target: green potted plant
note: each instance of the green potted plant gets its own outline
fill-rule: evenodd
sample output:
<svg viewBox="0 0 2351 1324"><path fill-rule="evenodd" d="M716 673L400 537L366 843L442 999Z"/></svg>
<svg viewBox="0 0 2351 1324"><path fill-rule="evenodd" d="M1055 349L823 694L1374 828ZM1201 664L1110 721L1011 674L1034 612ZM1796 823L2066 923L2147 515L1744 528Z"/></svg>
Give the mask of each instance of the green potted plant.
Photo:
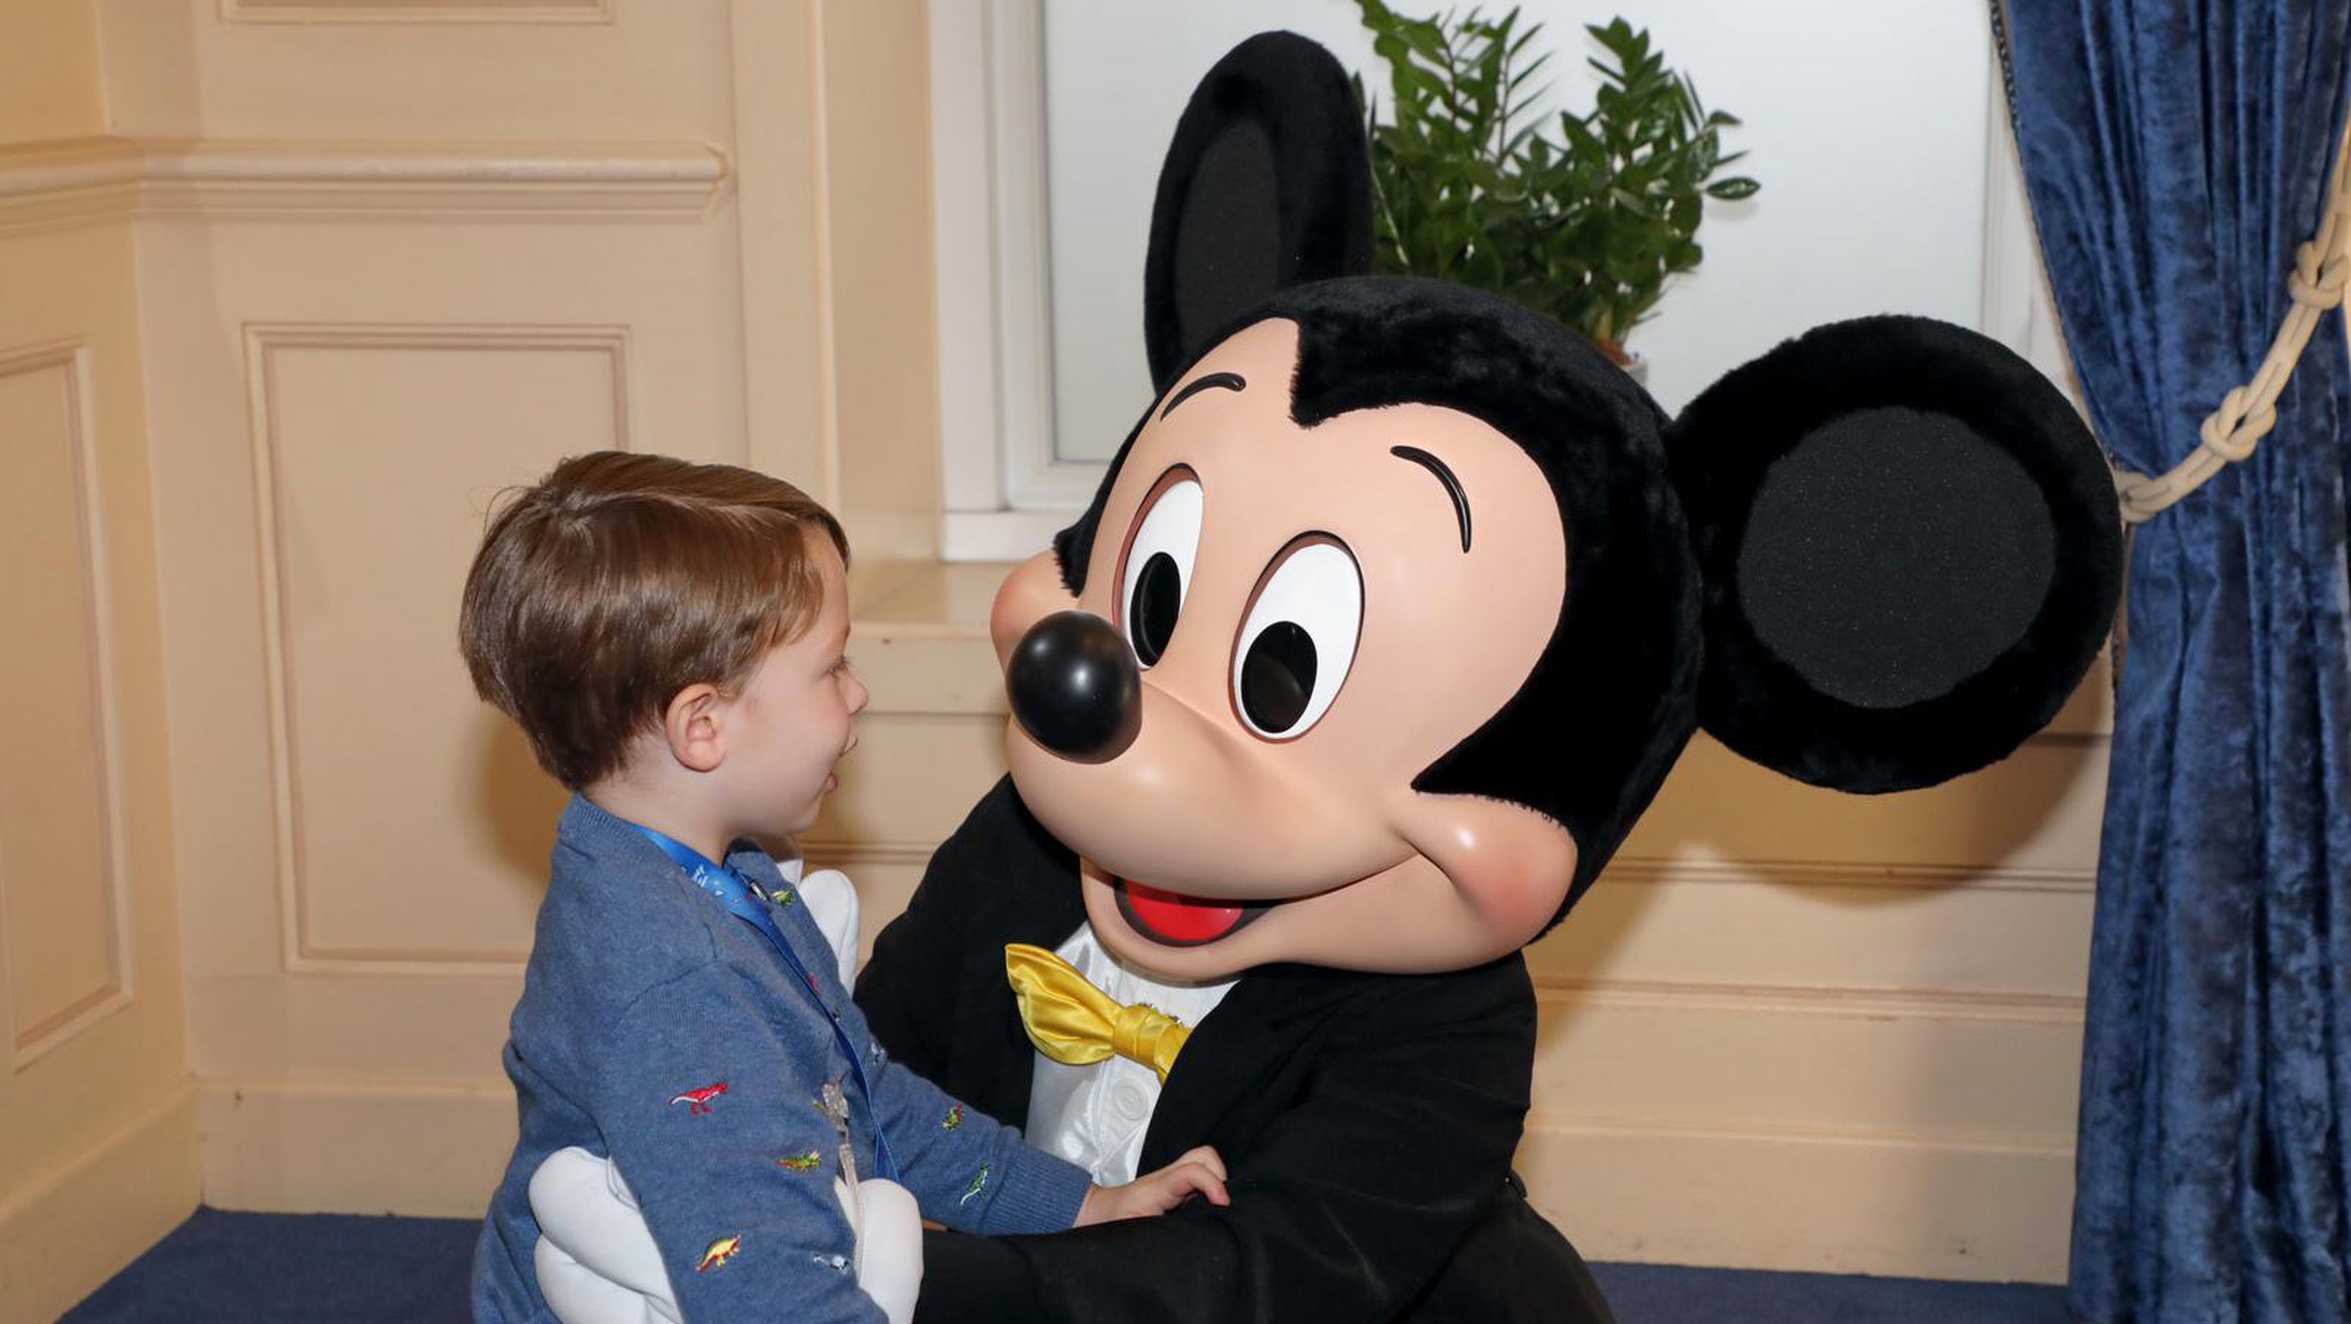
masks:
<svg viewBox="0 0 2351 1324"><path fill-rule="evenodd" d="M1744 153L1722 154L1720 132L1741 122L1729 113L1705 110L1689 77L1666 67L1646 34L1620 19L1585 29L1609 57L1588 61L1603 80L1589 113L1559 112L1555 140L1527 112L1542 89L1529 86L1550 53L1527 54L1542 24L1519 25L1519 9L1489 21L1478 8L1421 20L1399 15L1380 0L1357 0L1363 21L1391 72L1387 122L1358 76L1354 89L1369 132L1373 178L1375 270L1440 277L1508 296L1583 333L1619 363L1633 364L1622 343L1633 328L1653 313L1670 277L1697 268L1704 254L1696 239L1706 198L1739 199L1757 192L1757 180L1720 173Z"/></svg>

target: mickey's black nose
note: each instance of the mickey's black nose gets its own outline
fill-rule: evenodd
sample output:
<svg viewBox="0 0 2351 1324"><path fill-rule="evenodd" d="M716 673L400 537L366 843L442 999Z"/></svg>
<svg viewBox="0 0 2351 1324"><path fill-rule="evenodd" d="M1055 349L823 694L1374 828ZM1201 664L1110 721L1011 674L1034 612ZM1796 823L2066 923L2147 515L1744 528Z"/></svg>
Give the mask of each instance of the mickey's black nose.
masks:
<svg viewBox="0 0 2351 1324"><path fill-rule="evenodd" d="M1027 734L1043 747L1072 762L1097 763L1113 760L1133 742L1140 728L1139 668L1129 645L1108 622L1093 614L1071 610L1049 615L1030 628L1015 646L1005 677L1011 710Z"/></svg>

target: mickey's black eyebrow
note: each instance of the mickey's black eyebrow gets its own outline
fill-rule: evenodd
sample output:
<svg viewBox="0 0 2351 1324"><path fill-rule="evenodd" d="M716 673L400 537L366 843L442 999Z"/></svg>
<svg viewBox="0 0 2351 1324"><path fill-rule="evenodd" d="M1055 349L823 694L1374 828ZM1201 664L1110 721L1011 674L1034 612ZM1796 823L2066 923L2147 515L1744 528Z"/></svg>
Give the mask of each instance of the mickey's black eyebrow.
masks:
<svg viewBox="0 0 2351 1324"><path fill-rule="evenodd" d="M1211 388L1226 389L1238 392L1245 389L1246 382L1238 373L1220 372L1205 375L1195 380L1174 396L1164 408L1159 416L1163 420L1179 405L1200 391Z"/></svg>
<svg viewBox="0 0 2351 1324"><path fill-rule="evenodd" d="M1466 554L1471 548L1471 515L1464 491L1456 475L1436 456L1420 448L1403 445L1391 446L1391 453L1403 459L1423 466L1430 470L1444 486L1454 506L1458 521L1462 551Z"/></svg>

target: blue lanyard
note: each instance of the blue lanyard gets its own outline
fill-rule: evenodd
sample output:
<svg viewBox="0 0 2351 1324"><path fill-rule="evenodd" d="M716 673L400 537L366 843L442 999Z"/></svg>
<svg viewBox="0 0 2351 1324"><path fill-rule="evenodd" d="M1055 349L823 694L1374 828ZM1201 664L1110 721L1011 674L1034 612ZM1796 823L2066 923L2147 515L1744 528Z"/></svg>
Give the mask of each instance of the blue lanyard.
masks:
<svg viewBox="0 0 2351 1324"><path fill-rule="evenodd" d="M828 1018L836 1039L850 1063L850 1070L872 1110L877 1178L898 1181L899 1173L881 1125L881 1119L858 1052L833 1009L823 1001L817 985L777 927L769 910L752 896L750 885L728 866L712 862L692 848L642 824L629 823L687 873L692 882L766 937Z"/></svg>

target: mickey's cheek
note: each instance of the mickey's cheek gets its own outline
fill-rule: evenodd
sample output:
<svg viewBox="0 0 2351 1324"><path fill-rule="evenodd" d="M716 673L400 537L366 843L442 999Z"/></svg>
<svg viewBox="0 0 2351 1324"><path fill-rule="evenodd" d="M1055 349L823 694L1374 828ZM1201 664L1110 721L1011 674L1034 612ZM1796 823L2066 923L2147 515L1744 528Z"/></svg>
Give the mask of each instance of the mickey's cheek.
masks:
<svg viewBox="0 0 2351 1324"><path fill-rule="evenodd" d="M1425 794L1405 790L1390 807L1390 818L1397 831L1451 883L1472 920L1510 950L1531 940L1547 926L1566 897L1575 875L1579 852L1570 833L1556 821L1524 807L1475 796Z"/></svg>

